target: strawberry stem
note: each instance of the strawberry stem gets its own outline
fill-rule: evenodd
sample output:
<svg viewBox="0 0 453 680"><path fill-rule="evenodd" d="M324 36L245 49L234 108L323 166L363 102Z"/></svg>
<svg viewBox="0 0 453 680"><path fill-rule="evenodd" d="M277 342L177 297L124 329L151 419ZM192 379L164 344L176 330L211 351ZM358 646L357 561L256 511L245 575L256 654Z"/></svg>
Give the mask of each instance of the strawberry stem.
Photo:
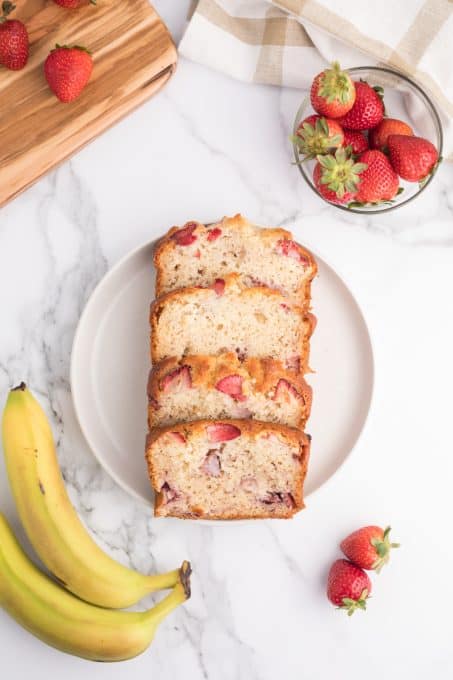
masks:
<svg viewBox="0 0 453 680"><path fill-rule="evenodd" d="M333 62L331 68L324 71L318 94L328 102L339 101L342 103L346 103L350 100L354 90L354 86L348 74L340 69L340 66L338 62Z"/></svg>
<svg viewBox="0 0 453 680"><path fill-rule="evenodd" d="M330 190L334 191L339 198L343 198L346 192L356 193L360 180L360 174L369 167L364 163L356 163L353 157L347 154L345 149L340 147L334 155L318 155L317 159L322 167L322 172L320 182L327 185Z"/></svg>
<svg viewBox="0 0 453 680"><path fill-rule="evenodd" d="M0 22L2 23L6 21L9 14L16 9L16 5L15 5L11 2L8 0L4 0L2 4L2 16L0 16Z"/></svg>
<svg viewBox="0 0 453 680"><path fill-rule="evenodd" d="M299 152L305 156L304 160L309 160L314 158L319 154L325 154L334 150L340 146L342 141L342 136L338 134L329 137L329 130L326 118L322 117L317 119L314 125L304 122L298 129L296 135L292 136L291 140L297 147Z"/></svg>
<svg viewBox="0 0 453 680"><path fill-rule="evenodd" d="M360 595L359 599L355 600L350 598L346 598L346 597L342 599L343 604L338 607L338 609L342 609L347 611L348 616L352 616L357 609L366 610L366 602L368 598L368 590L364 589Z"/></svg>
<svg viewBox="0 0 453 680"><path fill-rule="evenodd" d="M67 44L61 45L57 43L56 42L55 48L50 52L53 52L57 50L65 49L69 50L70 49L75 49L86 52L91 56L92 52L83 46L77 45L65 45Z"/></svg>
<svg viewBox="0 0 453 680"><path fill-rule="evenodd" d="M375 549L378 556L372 566L378 574L384 565L388 563L391 549L400 547L400 543L391 543L389 537L391 527L389 526L384 530L382 539L374 538L370 541Z"/></svg>

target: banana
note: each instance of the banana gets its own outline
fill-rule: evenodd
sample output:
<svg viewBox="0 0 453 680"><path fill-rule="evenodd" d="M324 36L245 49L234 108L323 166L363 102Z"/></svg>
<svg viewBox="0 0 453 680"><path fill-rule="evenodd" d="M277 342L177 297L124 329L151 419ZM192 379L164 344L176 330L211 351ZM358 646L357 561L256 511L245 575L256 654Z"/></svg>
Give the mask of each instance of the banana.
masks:
<svg viewBox="0 0 453 680"><path fill-rule="evenodd" d="M110 558L92 539L83 525L69 499L59 467L51 428L43 410L23 382L19 387L10 391L4 411L2 427L4 453L8 475L20 518L30 542L45 565L60 583L83 600L106 608L125 608L137 602L150 592L175 586L179 579L179 570L157 575L145 575L125 567Z"/></svg>
<svg viewBox="0 0 453 680"><path fill-rule="evenodd" d="M153 640L158 625L170 612L190 597L190 564L185 562L181 568L178 581L169 594L153 608L143 612L126 612L100 608L82 601L59 586L39 570L23 552L4 516L0 512L0 605L22 626L44 642L64 652L95 661L119 661L132 658L144 652Z"/></svg>

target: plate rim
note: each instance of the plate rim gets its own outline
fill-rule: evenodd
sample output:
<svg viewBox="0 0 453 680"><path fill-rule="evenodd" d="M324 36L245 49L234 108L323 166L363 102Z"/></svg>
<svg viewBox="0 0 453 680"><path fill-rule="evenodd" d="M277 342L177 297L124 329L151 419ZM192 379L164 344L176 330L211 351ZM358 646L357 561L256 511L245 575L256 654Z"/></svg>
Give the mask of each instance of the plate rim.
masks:
<svg viewBox="0 0 453 680"><path fill-rule="evenodd" d="M132 488L114 471L97 450L95 446L88 436L82 421L76 396L78 390L74 388L78 380L76 376L76 358L84 324L94 300L100 288L129 260L133 258L143 250L150 248L160 240L160 237L143 242L129 251L121 257L108 269L95 286L87 300L78 321L71 348L69 378L72 402L77 422L88 447L99 464L110 476L120 488L145 507L150 508L151 504ZM376 372L375 349L371 333L362 306L356 296L342 270L332 264L317 247L312 247L310 240L304 239L303 245L314 254L315 260L319 258L338 276L349 293L360 316L369 346L370 374L369 404L361 428L353 444L348 453L328 478L309 493L304 495L304 499L311 499L333 481L351 460L368 427L375 400L375 380ZM202 519L203 524L222 525L230 525L232 520L224 521ZM242 520L234 520L234 524L255 521L246 519ZM199 523L201 519L193 520Z"/></svg>

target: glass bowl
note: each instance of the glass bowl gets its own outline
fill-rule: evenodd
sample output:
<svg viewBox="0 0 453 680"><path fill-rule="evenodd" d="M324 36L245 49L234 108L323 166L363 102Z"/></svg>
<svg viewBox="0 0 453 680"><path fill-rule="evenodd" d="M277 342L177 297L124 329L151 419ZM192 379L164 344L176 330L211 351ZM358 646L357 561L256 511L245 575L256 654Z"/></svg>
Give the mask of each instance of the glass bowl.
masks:
<svg viewBox="0 0 453 680"><path fill-rule="evenodd" d="M443 136L440 118L432 102L419 85L405 75L388 68L366 66L347 69L352 79L356 81L361 79L366 81L371 87L380 86L384 88L384 100L387 117L402 119L412 127L415 135L428 139L436 147L440 159L442 154ZM400 179L400 185L404 190L390 202L386 202L376 205L350 207L330 202L320 195L313 181L313 170L317 160L302 162L297 146L293 144L294 155L297 165L302 176L310 188L325 202L342 210L355 213L375 214L393 210L406 204L416 198L431 182L435 176L435 172L430 175L425 182L420 185L414 182L410 183ZM294 136L301 121L311 114L315 113L311 106L308 95L302 103L296 115L293 132Z"/></svg>

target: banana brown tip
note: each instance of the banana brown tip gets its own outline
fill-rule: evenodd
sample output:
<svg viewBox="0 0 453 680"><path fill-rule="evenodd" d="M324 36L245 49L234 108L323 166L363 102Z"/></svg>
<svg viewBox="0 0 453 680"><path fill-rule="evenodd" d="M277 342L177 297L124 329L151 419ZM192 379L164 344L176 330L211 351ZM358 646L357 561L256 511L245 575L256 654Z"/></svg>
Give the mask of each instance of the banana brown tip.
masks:
<svg viewBox="0 0 453 680"><path fill-rule="evenodd" d="M11 389L13 390L10 391L25 391L27 388L26 383L22 381L19 385Z"/></svg>
<svg viewBox="0 0 453 680"><path fill-rule="evenodd" d="M190 578L192 571L191 565L189 561L184 561L179 571L180 577L180 581L184 589L186 595L186 599L189 599L191 596L191 591Z"/></svg>

